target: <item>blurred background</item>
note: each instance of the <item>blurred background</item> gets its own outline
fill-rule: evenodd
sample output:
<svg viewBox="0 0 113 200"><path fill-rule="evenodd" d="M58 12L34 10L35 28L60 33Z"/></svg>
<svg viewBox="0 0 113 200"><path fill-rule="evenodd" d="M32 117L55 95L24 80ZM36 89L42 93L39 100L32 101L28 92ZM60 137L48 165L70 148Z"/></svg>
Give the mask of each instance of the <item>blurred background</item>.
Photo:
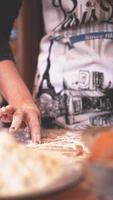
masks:
<svg viewBox="0 0 113 200"><path fill-rule="evenodd" d="M30 91L31 91L32 93L34 76L36 68L37 58L39 50L39 43L41 38L43 34L43 21L42 16L41 1L39 0L24 0L23 3L23 4L19 13L19 15L14 24L14 26L11 33L10 40L11 47L14 54L18 69L20 72L22 76Z"/></svg>

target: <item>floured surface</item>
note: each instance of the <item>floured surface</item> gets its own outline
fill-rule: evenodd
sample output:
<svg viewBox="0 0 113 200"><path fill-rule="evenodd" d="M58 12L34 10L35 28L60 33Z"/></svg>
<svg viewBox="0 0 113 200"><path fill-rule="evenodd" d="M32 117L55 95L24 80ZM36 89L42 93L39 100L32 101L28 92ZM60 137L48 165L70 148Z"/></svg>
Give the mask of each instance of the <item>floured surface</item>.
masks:
<svg viewBox="0 0 113 200"><path fill-rule="evenodd" d="M69 185L73 183L78 181L82 174L82 166L80 162L75 162L74 158L67 159L67 157L63 155L66 150L66 143L67 145L67 153L72 147L71 152L74 146L64 142L63 151L62 150L62 146L61 144L57 146L59 140L64 141L61 135L57 136L56 139L54 138L53 142L44 143L41 145L35 145L39 148L29 148L22 144L16 142L16 140L8 133L1 131L0 136L0 193L0 197L8 197L9 200L11 196L26 194L30 194L36 192L37 194L50 192L64 188ZM53 144L56 141L56 145L59 149L59 151L52 151L53 146L55 148ZM47 150L46 150L50 143L52 148ZM47 138L43 135L43 143ZM68 132L65 137L68 138Z"/></svg>
<svg viewBox="0 0 113 200"><path fill-rule="evenodd" d="M38 148L40 150L50 150L60 152L63 154L68 156L71 157L71 156L75 158L76 159L80 158L84 160L88 155L89 154L89 150L83 142L81 138L81 132L77 132L66 130L65 131L61 129L62 130L57 129L59 130L43 130L42 144L38 144L36 145L34 144L30 141L28 142L27 147Z"/></svg>

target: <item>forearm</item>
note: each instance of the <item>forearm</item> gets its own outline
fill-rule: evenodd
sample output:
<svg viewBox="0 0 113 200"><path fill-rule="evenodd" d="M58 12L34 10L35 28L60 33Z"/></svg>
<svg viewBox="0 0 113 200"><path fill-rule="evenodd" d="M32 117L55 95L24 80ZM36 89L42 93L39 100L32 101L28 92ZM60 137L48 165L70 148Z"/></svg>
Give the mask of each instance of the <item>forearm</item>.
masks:
<svg viewBox="0 0 113 200"><path fill-rule="evenodd" d="M33 100L32 96L23 81L17 70L13 61L9 60L5 60L0 62L0 90L2 94L7 101L10 105L10 106L5 108L5 110L1 108L1 113L0 111L1 119L3 115L4 116L7 118L8 112L10 116L11 114L12 122L10 128L10 132L14 133L18 130L21 125L22 121L28 126L31 134L32 140L34 143L40 142L41 138L40 124L40 112L38 108L35 104Z"/></svg>
<svg viewBox="0 0 113 200"><path fill-rule="evenodd" d="M17 106L24 103L31 103L33 102L32 97L29 91L24 83L24 82L21 78L17 70L13 61L9 60L5 60L0 62L0 91L9 104L14 105L12 106Z"/></svg>

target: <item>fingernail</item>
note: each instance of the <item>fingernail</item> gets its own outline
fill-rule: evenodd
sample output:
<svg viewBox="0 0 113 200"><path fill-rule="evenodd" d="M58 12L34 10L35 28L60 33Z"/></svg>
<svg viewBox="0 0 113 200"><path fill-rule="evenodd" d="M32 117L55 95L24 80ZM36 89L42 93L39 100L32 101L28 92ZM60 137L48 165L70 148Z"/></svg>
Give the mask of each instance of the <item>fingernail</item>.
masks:
<svg viewBox="0 0 113 200"><path fill-rule="evenodd" d="M15 131L15 127L10 127L9 131L12 132L10 131Z"/></svg>
<svg viewBox="0 0 113 200"><path fill-rule="evenodd" d="M33 139L33 143L36 144L40 144L42 142L34 140Z"/></svg>
<svg viewBox="0 0 113 200"><path fill-rule="evenodd" d="M11 127L12 130L15 130L15 127Z"/></svg>
<svg viewBox="0 0 113 200"><path fill-rule="evenodd" d="M37 141L33 141L34 144L39 144L39 142Z"/></svg>

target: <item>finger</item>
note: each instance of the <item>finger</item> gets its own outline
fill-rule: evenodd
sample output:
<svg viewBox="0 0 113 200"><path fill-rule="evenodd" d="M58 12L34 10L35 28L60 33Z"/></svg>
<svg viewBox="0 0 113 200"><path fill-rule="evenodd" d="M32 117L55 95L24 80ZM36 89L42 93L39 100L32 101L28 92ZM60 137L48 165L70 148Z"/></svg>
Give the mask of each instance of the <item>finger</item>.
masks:
<svg viewBox="0 0 113 200"><path fill-rule="evenodd" d="M3 122L11 122L13 113L14 113L14 108L10 105L9 105L5 107L3 106L0 110L0 117Z"/></svg>
<svg viewBox="0 0 113 200"><path fill-rule="evenodd" d="M8 105L5 107L5 111L9 113L9 114L13 114L15 110L13 107L14 106Z"/></svg>
<svg viewBox="0 0 113 200"><path fill-rule="evenodd" d="M38 113L33 113L33 115L32 113L28 119L28 125L30 129L32 140L33 143L41 143L41 134L40 121L40 117L36 114Z"/></svg>
<svg viewBox="0 0 113 200"><path fill-rule="evenodd" d="M9 124L12 120L12 115L10 116L6 114L3 114L0 118L0 120L3 122L7 122L5 123L9 122Z"/></svg>
<svg viewBox="0 0 113 200"><path fill-rule="evenodd" d="M22 122L24 117L24 113L21 111L17 111L19 110L15 111L14 116L13 114L13 119L11 125L9 129L9 132L14 133L18 130L21 125Z"/></svg>
<svg viewBox="0 0 113 200"><path fill-rule="evenodd" d="M9 113L10 114L14 113L14 108L10 105L6 106L1 107L0 112L6 114L4 113Z"/></svg>
<svg viewBox="0 0 113 200"><path fill-rule="evenodd" d="M12 115L8 115L10 114L0 112L0 120L3 122L11 122L12 120Z"/></svg>
<svg viewBox="0 0 113 200"><path fill-rule="evenodd" d="M6 111L6 110L5 106L4 106L0 108L0 117L2 117L2 116Z"/></svg>

